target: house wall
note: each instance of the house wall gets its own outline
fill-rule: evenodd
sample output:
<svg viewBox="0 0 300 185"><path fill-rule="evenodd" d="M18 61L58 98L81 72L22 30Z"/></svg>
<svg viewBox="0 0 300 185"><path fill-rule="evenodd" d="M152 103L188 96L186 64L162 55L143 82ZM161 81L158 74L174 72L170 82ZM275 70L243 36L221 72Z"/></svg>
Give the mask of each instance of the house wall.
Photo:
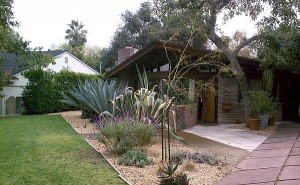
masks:
<svg viewBox="0 0 300 185"><path fill-rule="evenodd" d="M54 58L56 63L54 64L49 64L49 66L47 68L57 72L61 71L63 69L69 69L70 71L82 73L89 74L97 74L97 71L94 70L90 67L72 55L66 52Z"/></svg>
<svg viewBox="0 0 300 185"><path fill-rule="evenodd" d="M8 85L10 86L3 87L2 95L4 95L1 102L2 102L0 106L1 106L0 111L0 116L2 115L6 115L6 100L10 97L12 96L16 98L17 97L22 97L22 93L25 87L28 82L28 79L24 77L21 73L17 73L19 74L13 75L18 79L13 80L11 84Z"/></svg>
<svg viewBox="0 0 300 185"><path fill-rule="evenodd" d="M13 80L11 84L10 83L9 87L25 87L28 82L28 79L23 76L22 73L17 73L19 74L13 75L18 79Z"/></svg>
<svg viewBox="0 0 300 185"><path fill-rule="evenodd" d="M3 90L3 94L5 95L4 100L5 102L9 97L13 96L14 97L21 97L22 95L22 93L24 89L24 87L4 87Z"/></svg>
<svg viewBox="0 0 300 185"><path fill-rule="evenodd" d="M239 86L237 80L234 78L219 78L218 81L218 93L217 114L217 119L218 123L225 124L235 124L237 120L238 121L244 122L245 120L245 113L244 109L240 106L238 98L239 96ZM224 107L222 107L226 104L228 104L232 106L232 108L231 109L227 109Z"/></svg>

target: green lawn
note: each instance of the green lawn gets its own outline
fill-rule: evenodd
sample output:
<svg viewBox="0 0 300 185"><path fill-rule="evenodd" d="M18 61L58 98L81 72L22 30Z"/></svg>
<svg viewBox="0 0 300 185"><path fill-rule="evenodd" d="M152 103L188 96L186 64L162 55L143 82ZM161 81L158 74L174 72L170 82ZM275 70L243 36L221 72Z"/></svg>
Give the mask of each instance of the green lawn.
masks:
<svg viewBox="0 0 300 185"><path fill-rule="evenodd" d="M102 184L125 184L118 176L116 172L107 164L103 158L86 143L83 137L76 133L68 123L59 115L52 116L48 115L40 115L36 116L28 116L0 117L0 184L54 184Z"/></svg>

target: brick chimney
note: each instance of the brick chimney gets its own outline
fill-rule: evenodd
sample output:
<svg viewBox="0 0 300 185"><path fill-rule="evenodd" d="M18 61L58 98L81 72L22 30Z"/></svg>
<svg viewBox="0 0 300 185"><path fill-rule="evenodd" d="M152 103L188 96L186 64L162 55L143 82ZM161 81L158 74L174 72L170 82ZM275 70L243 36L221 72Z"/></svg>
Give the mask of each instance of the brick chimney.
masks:
<svg viewBox="0 0 300 185"><path fill-rule="evenodd" d="M124 61L138 51L138 50L130 46L126 46L125 48L118 50L118 59L117 64L119 64Z"/></svg>

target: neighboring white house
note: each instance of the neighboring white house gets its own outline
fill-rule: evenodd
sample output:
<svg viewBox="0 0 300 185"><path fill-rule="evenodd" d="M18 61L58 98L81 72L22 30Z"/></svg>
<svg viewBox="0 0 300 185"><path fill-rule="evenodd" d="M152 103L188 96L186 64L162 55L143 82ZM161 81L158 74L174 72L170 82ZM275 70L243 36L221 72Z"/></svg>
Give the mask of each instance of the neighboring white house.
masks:
<svg viewBox="0 0 300 185"><path fill-rule="evenodd" d="M21 73L28 69L28 66L21 66L20 63L22 62L16 63L16 56L12 53L7 53L6 56L7 62L3 66L4 70L10 71L13 75L12 82L7 86L3 88L3 91L0 91L0 115L21 114L22 110L22 93L28 81ZM63 50L57 50L53 51L44 51L44 53L51 55L56 62L48 65L45 69L49 69L58 72L63 69L67 69L71 71L80 73L89 74L99 74L98 72L67 51Z"/></svg>

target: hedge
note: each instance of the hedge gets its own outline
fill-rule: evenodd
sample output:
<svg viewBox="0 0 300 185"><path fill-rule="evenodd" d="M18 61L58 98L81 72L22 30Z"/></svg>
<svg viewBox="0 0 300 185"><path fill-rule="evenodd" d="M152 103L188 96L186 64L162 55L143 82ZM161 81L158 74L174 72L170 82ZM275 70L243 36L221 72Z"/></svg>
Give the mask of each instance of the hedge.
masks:
<svg viewBox="0 0 300 185"><path fill-rule="evenodd" d="M68 106L59 100L62 100L62 93L67 93L67 91L72 85L76 85L78 82L86 80L104 78L99 75L91 75L73 72L66 70L56 73L49 70L45 71L41 68L33 68L24 72L24 75L29 81L24 90L22 94L23 103L24 109L23 114L41 114L59 112L63 111L74 110L74 108Z"/></svg>

